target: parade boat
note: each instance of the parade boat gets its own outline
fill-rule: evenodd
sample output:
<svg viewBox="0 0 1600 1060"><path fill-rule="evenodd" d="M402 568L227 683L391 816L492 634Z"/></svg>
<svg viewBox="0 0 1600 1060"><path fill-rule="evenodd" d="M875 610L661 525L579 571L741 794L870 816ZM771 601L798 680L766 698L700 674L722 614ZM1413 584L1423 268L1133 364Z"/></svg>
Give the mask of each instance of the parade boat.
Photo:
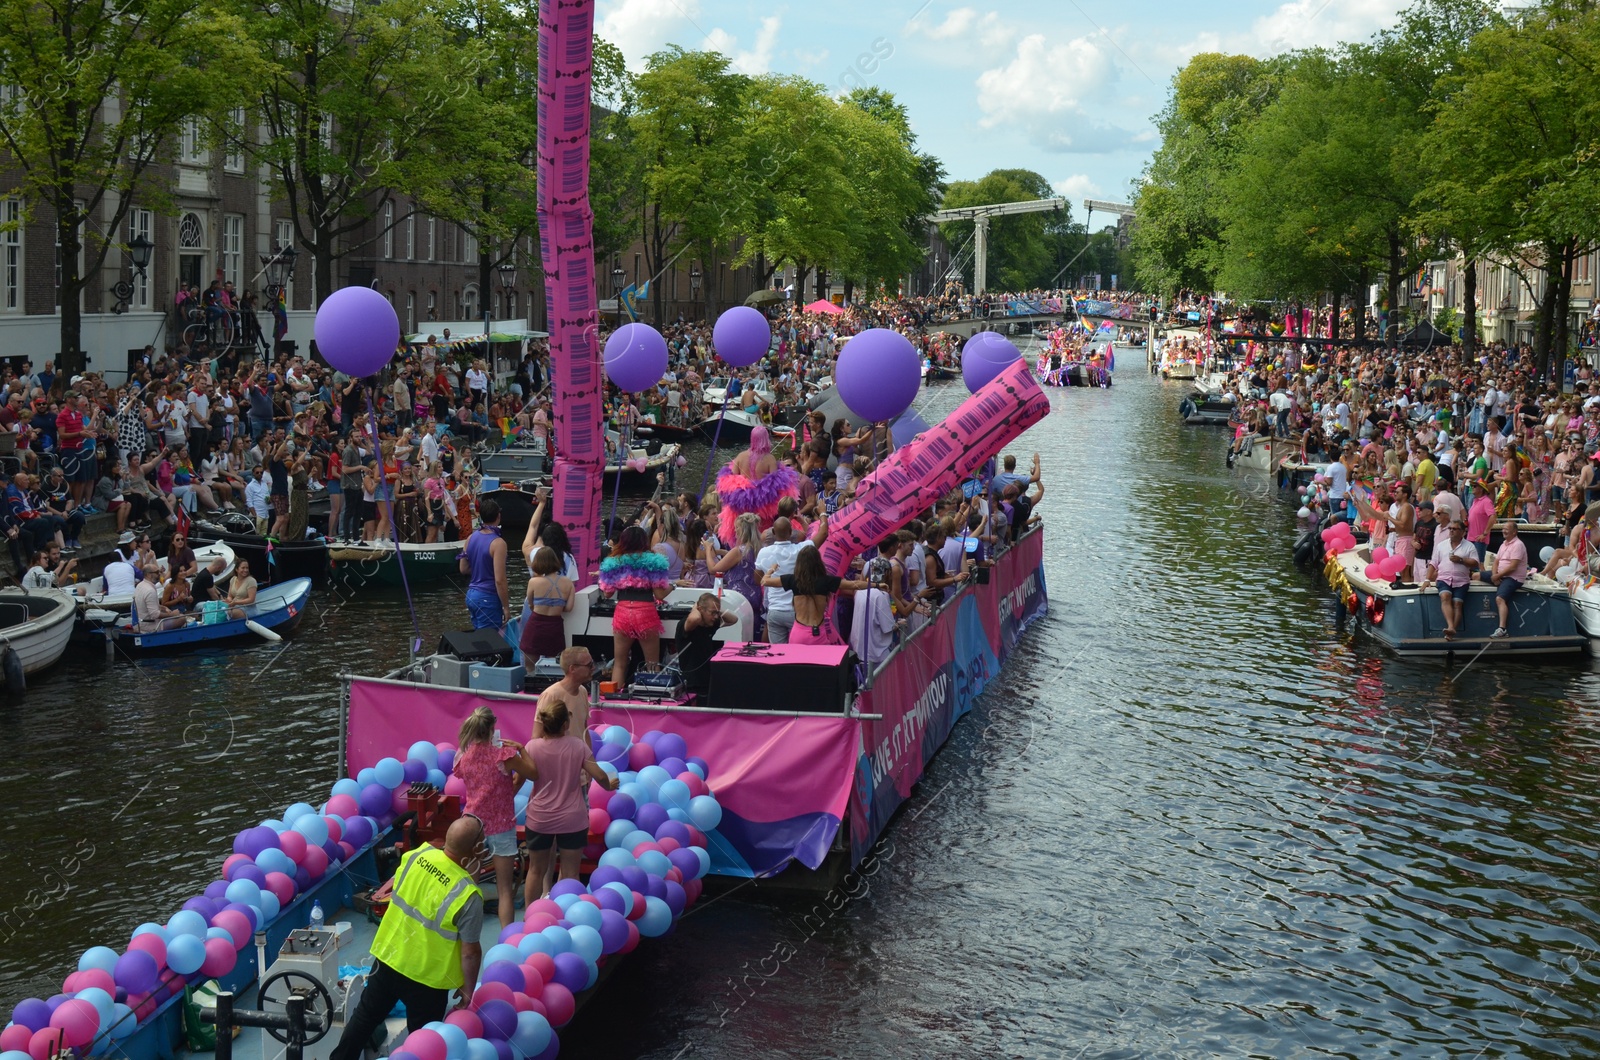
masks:
<svg viewBox="0 0 1600 1060"><path fill-rule="evenodd" d="M77 610L75 596L63 590L49 589L44 590L0 589L0 687L19 694L27 676L43 671L56 663L65 651L72 636Z"/></svg>
<svg viewBox="0 0 1600 1060"><path fill-rule="evenodd" d="M479 486L476 497L479 504L488 499L495 500L501 512L500 524L503 534L511 535L523 533L530 523L537 506L537 490L549 484L547 479L533 479L508 481L485 476L479 480Z"/></svg>
<svg viewBox="0 0 1600 1060"><path fill-rule="evenodd" d="M79 600L81 608L89 608L127 613L132 604L132 593L106 594L104 575L96 575L83 584ZM197 570L205 569L213 559L223 559L225 568L216 578L220 583L231 577L235 563L234 550L224 542L216 542L193 549ZM163 573L163 581L167 580L169 561L167 557L162 557L157 561Z"/></svg>
<svg viewBox="0 0 1600 1060"><path fill-rule="evenodd" d="M550 463L548 451L543 443L530 436L502 449L476 453L474 458L480 475L505 481L525 481L538 479L550 473Z"/></svg>
<svg viewBox="0 0 1600 1060"><path fill-rule="evenodd" d="M714 412L701 421L695 428L698 434L708 439L717 439L719 443L747 443L755 427L764 425L759 415L739 409L729 408Z"/></svg>
<svg viewBox="0 0 1600 1060"><path fill-rule="evenodd" d="M1478 580L1469 584L1461 628L1453 640L1444 638L1445 626L1438 590L1368 578L1366 571L1373 552L1369 543L1329 556L1324 567L1343 607L1357 626L1402 657L1433 656L1459 659L1479 653L1501 659L1531 656L1581 654L1588 640L1578 629L1566 587L1535 573L1511 599L1508 637L1491 638L1498 624L1495 586ZM1489 552L1484 564L1492 567L1494 554Z"/></svg>
<svg viewBox="0 0 1600 1060"><path fill-rule="evenodd" d="M283 633L291 632L302 619L312 588L311 579L301 577L258 588L256 603L245 608L243 617L231 617L222 601L209 601L191 615L183 626L168 630L141 632L137 629L134 611L104 628L120 648L135 653L180 653L211 647L228 641L279 641Z"/></svg>
<svg viewBox="0 0 1600 1060"><path fill-rule="evenodd" d="M1184 398L1179 407L1179 413L1185 425L1222 426L1229 426L1238 407L1236 403L1226 401L1219 396L1198 392Z"/></svg>
<svg viewBox="0 0 1600 1060"><path fill-rule="evenodd" d="M1593 642L1600 641L1600 580L1591 572L1581 576L1574 574L1565 577L1563 582L1563 572L1557 572L1557 584L1563 584L1568 596L1576 626Z"/></svg>
<svg viewBox="0 0 1600 1060"><path fill-rule="evenodd" d="M242 513L234 512L194 520L190 529L189 541L196 546L224 543L232 549L237 559L249 562L252 575L263 585L307 577L316 585L327 585L329 571L327 542L319 537L296 541L282 541L268 538L257 532L254 519Z"/></svg>
<svg viewBox="0 0 1600 1060"><path fill-rule="evenodd" d="M607 485L615 485L619 476L624 484L633 486L655 481L657 475L676 465L681 449L680 444L663 441L657 437L639 438L630 446L626 460L619 460L620 437L614 432L606 432L607 450L611 455L603 471Z"/></svg>
<svg viewBox="0 0 1600 1060"><path fill-rule="evenodd" d="M1257 435L1250 438L1244 450L1235 458L1234 465L1239 468L1269 474L1277 474L1279 469L1286 461L1298 459L1300 448L1299 442L1291 439Z"/></svg>
<svg viewBox="0 0 1600 1060"><path fill-rule="evenodd" d="M459 576L458 560L465 546L465 540L420 543L381 541L334 542L329 545L328 555L332 577L340 583L356 588L370 586L399 587L424 583Z"/></svg>

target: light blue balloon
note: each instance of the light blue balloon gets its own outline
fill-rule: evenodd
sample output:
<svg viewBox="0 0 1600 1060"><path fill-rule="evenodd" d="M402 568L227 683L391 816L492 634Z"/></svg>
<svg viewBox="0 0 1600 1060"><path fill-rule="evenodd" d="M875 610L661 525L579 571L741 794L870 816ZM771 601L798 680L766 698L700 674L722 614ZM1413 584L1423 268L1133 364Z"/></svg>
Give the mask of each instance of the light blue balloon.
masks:
<svg viewBox="0 0 1600 1060"><path fill-rule="evenodd" d="M580 901L579 895L569 893L565 893L551 899L565 912L575 903Z"/></svg>
<svg viewBox="0 0 1600 1060"><path fill-rule="evenodd" d="M632 736L626 728L616 725L612 725L605 728L600 735L603 742L619 747L628 748L633 744Z"/></svg>
<svg viewBox="0 0 1600 1060"><path fill-rule="evenodd" d="M596 925L588 924L578 924L569 930L574 952L591 965L597 961L603 950L603 943Z"/></svg>
<svg viewBox="0 0 1600 1060"><path fill-rule="evenodd" d="M171 969L186 976L198 971L206 959L206 955L203 941L195 936L185 934L174 937L167 947L166 962Z"/></svg>
<svg viewBox="0 0 1600 1060"><path fill-rule="evenodd" d="M709 871L711 867L711 858L708 851L705 848L691 845L688 849L697 857L701 864L700 870L696 878L703 878Z"/></svg>
<svg viewBox="0 0 1600 1060"><path fill-rule="evenodd" d="M116 1002L112 995L101 988L91 987L74 993L77 999L88 1001L94 1005L99 1017L99 1027L103 1029L109 1026L110 1021L113 1015ZM199 940L184 936L195 942ZM203 952L203 942L201 946Z"/></svg>
<svg viewBox="0 0 1600 1060"><path fill-rule="evenodd" d="M482 967L487 967L500 961L506 961L520 965L524 957L516 946L506 943L499 943L489 949L483 956Z"/></svg>
<svg viewBox="0 0 1600 1060"><path fill-rule="evenodd" d="M206 930L208 926L204 917L194 910L182 909L172 915L167 924L168 934L173 936L188 935L203 939Z"/></svg>
<svg viewBox="0 0 1600 1060"><path fill-rule="evenodd" d="M18 1050L0 1051L0 1060L33 1060L28 1052Z"/></svg>
<svg viewBox="0 0 1600 1060"><path fill-rule="evenodd" d="M618 788L618 792L627 795L634 800L637 805L641 805L655 801L655 794L645 785L636 781L623 781Z"/></svg>
<svg viewBox="0 0 1600 1060"><path fill-rule="evenodd" d="M638 864L641 869L652 875L664 878L673 866L667 855L655 850L647 850L638 856Z"/></svg>
<svg viewBox="0 0 1600 1060"><path fill-rule="evenodd" d="M359 771L355 779L358 788L363 789L369 785L378 782L376 772L372 767L365 767Z"/></svg>
<svg viewBox="0 0 1600 1060"><path fill-rule="evenodd" d="M613 881L604 885L605 888L615 891L621 895L625 904L624 915L631 913L633 908L633 892L623 883L617 881Z"/></svg>
<svg viewBox="0 0 1600 1060"><path fill-rule="evenodd" d="M279 848L269 848L262 851L255 859L255 864L264 872L280 872L293 878L296 870L295 862Z"/></svg>
<svg viewBox="0 0 1600 1060"><path fill-rule="evenodd" d="M280 834L288 829L287 824L281 820L275 819L269 819L262 822L262 826L270 828Z"/></svg>
<svg viewBox="0 0 1600 1060"><path fill-rule="evenodd" d="M619 780L621 784L636 783L638 778L637 772L629 770L622 770L619 774Z"/></svg>
<svg viewBox="0 0 1600 1060"><path fill-rule="evenodd" d="M620 845L624 849L631 852L641 843L654 842L654 837L642 829L636 829L625 837Z"/></svg>
<svg viewBox="0 0 1600 1060"><path fill-rule="evenodd" d="M510 1044L515 1054L527 1057L536 1057L546 1049L550 1042L552 1034L551 1027L546 1017L536 1012L524 1011L517 1014L517 1026L510 1039Z"/></svg>
<svg viewBox="0 0 1600 1060"><path fill-rule="evenodd" d="M543 929L541 933L551 948L550 952L552 956L557 954L571 951L572 943L569 931L557 925L553 925Z"/></svg>
<svg viewBox="0 0 1600 1060"><path fill-rule="evenodd" d="M447 1056L453 1060L465 1060L467 1050L468 1038L464 1030L452 1024L441 1022L426 1025L438 1033L444 1038L447 1048Z"/></svg>
<svg viewBox="0 0 1600 1060"><path fill-rule="evenodd" d="M615 765L609 762L597 762L598 766L610 776L614 778L619 777L619 773Z"/></svg>
<svg viewBox="0 0 1600 1060"><path fill-rule="evenodd" d="M229 883L224 894L228 901L246 905L260 906L261 888L251 880L240 878Z"/></svg>
<svg viewBox="0 0 1600 1060"><path fill-rule="evenodd" d="M111 1040L122 1040L132 1035L137 1029L137 1020L129 1006L121 1003L115 1003L111 1024L109 1028L102 1025L102 1031L109 1029Z"/></svg>
<svg viewBox="0 0 1600 1060"><path fill-rule="evenodd" d="M524 817L529 800L528 796L518 795L514 797L514 818L520 819Z"/></svg>
<svg viewBox="0 0 1600 1060"><path fill-rule="evenodd" d="M544 953L552 955L549 942L540 933L528 933L517 944L517 948L524 958L530 957L536 953Z"/></svg>
<svg viewBox="0 0 1600 1060"><path fill-rule="evenodd" d="M662 784L673 778L665 769L658 765L649 765L639 771L638 782L649 788L652 794L652 802L654 796L659 790Z"/></svg>
<svg viewBox="0 0 1600 1060"><path fill-rule="evenodd" d="M673 919L671 909L663 899L646 896L646 912L635 922L641 934L647 937L658 937L664 934L671 928Z"/></svg>
<svg viewBox="0 0 1600 1060"><path fill-rule="evenodd" d="M498 1052L489 1040L481 1038L469 1039L467 1047L466 1060L498 1060Z"/></svg>
<svg viewBox="0 0 1600 1060"><path fill-rule="evenodd" d="M657 801L670 809L676 807L687 810L689 804L693 797L691 789L684 781L673 778L661 783L657 793Z"/></svg>
<svg viewBox="0 0 1600 1060"><path fill-rule="evenodd" d="M620 869L636 865L636 861L629 850L618 847L604 851L598 861L598 865L612 867Z"/></svg>
<svg viewBox="0 0 1600 1060"><path fill-rule="evenodd" d="M150 922L146 922L135 928L131 937L136 937L146 934L154 934L161 938L164 942L169 940L168 933L164 926Z"/></svg>
<svg viewBox="0 0 1600 1060"><path fill-rule="evenodd" d="M313 806L305 802L298 802L289 806L281 818L290 825L303 815L317 812Z"/></svg>
<svg viewBox="0 0 1600 1060"><path fill-rule="evenodd" d="M105 946L94 946L85 951L80 957L77 970L84 971L98 969L110 972L114 971L118 956L115 950Z"/></svg>
<svg viewBox="0 0 1600 1060"><path fill-rule="evenodd" d="M518 794L524 798L531 798L534 785L532 781L524 781L521 788L518 789Z"/></svg>
<svg viewBox="0 0 1600 1060"><path fill-rule="evenodd" d="M214 939L228 939L231 945L232 939L231 934L224 928L212 927L207 929L205 937L207 940Z"/></svg>
<svg viewBox="0 0 1600 1060"><path fill-rule="evenodd" d="M565 909L567 919L577 926L583 926L597 930L602 922L601 912L600 908L590 902L586 902L579 899Z"/></svg>
<svg viewBox="0 0 1600 1060"><path fill-rule="evenodd" d="M637 830L633 821L624 819L612 821L608 826L604 834L604 843L609 848L615 848L621 846L625 837Z"/></svg>
<svg viewBox="0 0 1600 1060"><path fill-rule="evenodd" d="M254 928L258 930L265 926L267 922L264 912L262 903L259 901L256 903L251 903L246 906L254 916ZM270 896L270 892L262 891L263 896Z"/></svg>
<svg viewBox="0 0 1600 1060"><path fill-rule="evenodd" d="M706 769L697 763L690 762L686 764L688 769L695 774L702 780L706 780Z"/></svg>
<svg viewBox="0 0 1600 1060"><path fill-rule="evenodd" d="M437 768L432 768L428 771L427 778L427 782L434 787L442 791L446 782L445 774Z"/></svg>
<svg viewBox="0 0 1600 1060"><path fill-rule="evenodd" d="M714 796L706 795L692 798L689 808L689 815L695 826L705 832L713 831L720 822L722 815L722 809Z"/></svg>
<svg viewBox="0 0 1600 1060"><path fill-rule="evenodd" d="M584 988L586 990L591 988L597 983L599 971L596 963L590 962L585 965L588 975L586 984Z"/></svg>
<svg viewBox="0 0 1600 1060"><path fill-rule="evenodd" d="M330 792L330 796L346 795L358 799L363 786L358 781L347 777L341 779L334 784Z"/></svg>
<svg viewBox="0 0 1600 1060"><path fill-rule="evenodd" d="M675 806L668 809L668 813L669 819L683 823L692 823L687 809Z"/></svg>
<svg viewBox="0 0 1600 1060"><path fill-rule="evenodd" d="M329 839L329 833L326 821L314 813L310 813L300 817L291 824L292 829L305 837L309 844L320 847L327 843Z"/></svg>
<svg viewBox="0 0 1600 1060"><path fill-rule="evenodd" d="M261 890L260 906L265 922L270 922L276 919L281 911L281 903L275 894L269 890Z"/></svg>
<svg viewBox="0 0 1600 1060"><path fill-rule="evenodd" d="M429 741L420 740L409 747L406 758L415 759L423 763L429 770L437 768L439 759L439 752L437 746Z"/></svg>
<svg viewBox="0 0 1600 1060"><path fill-rule="evenodd" d="M391 757L385 757L378 762L374 768L375 776L377 782L392 790L400 786L404 780L404 767L400 761Z"/></svg>

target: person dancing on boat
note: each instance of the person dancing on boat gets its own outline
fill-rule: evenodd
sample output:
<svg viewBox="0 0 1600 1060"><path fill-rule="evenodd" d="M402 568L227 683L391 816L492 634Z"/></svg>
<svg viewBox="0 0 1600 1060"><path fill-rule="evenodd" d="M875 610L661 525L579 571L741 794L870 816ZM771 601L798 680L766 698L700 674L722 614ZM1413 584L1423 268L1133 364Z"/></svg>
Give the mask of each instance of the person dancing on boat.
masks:
<svg viewBox="0 0 1600 1060"><path fill-rule="evenodd" d="M779 502L785 497L798 498L800 494L800 474L792 468L780 465L772 453L770 434L763 425L752 429L750 445L718 473L717 491L722 503L719 519L719 535L725 543L737 540L735 525L739 516L748 513L758 515L762 532L770 528L778 513Z"/></svg>

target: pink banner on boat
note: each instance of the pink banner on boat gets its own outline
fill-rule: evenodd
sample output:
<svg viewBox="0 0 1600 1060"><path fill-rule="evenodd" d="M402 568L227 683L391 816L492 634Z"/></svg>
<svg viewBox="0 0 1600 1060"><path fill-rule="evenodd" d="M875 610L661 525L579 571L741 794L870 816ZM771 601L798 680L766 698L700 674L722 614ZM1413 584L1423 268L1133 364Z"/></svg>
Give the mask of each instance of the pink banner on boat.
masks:
<svg viewBox="0 0 1600 1060"><path fill-rule="evenodd" d="M1021 358L962 404L944 420L899 448L860 482L855 500L829 519L829 536L821 550L830 573L842 574L852 559L873 547L956 486L1049 412L1049 399L1039 385L1029 365Z"/></svg>

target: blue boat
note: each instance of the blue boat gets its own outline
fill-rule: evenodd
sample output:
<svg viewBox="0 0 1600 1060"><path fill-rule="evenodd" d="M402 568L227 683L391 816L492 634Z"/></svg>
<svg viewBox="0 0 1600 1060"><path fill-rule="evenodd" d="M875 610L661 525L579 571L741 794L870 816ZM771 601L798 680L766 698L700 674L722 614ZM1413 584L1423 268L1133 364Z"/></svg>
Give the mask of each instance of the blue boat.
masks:
<svg viewBox="0 0 1600 1060"><path fill-rule="evenodd" d="M155 652L178 652L234 640L278 639L257 631L256 626L275 634L291 631L300 622L312 589L312 579L301 577L257 590L257 603L246 609L245 618L228 618L225 611L220 621L207 622L195 614L183 627L153 632L139 632L125 619L109 631L121 647L132 651Z"/></svg>
<svg viewBox="0 0 1600 1060"><path fill-rule="evenodd" d="M1444 639L1445 624L1437 588L1421 589L1411 585L1400 587L1367 578L1364 571L1370 560L1370 544L1341 553L1327 565L1337 593L1343 593L1335 571L1341 572L1357 602L1351 616L1354 622L1400 656L1473 657L1480 652L1501 659L1550 655L1581 655L1589 639L1577 628L1566 589L1537 573L1511 598L1508 637L1490 637L1498 625L1494 585L1475 581L1469 587L1461 629L1453 640Z"/></svg>

